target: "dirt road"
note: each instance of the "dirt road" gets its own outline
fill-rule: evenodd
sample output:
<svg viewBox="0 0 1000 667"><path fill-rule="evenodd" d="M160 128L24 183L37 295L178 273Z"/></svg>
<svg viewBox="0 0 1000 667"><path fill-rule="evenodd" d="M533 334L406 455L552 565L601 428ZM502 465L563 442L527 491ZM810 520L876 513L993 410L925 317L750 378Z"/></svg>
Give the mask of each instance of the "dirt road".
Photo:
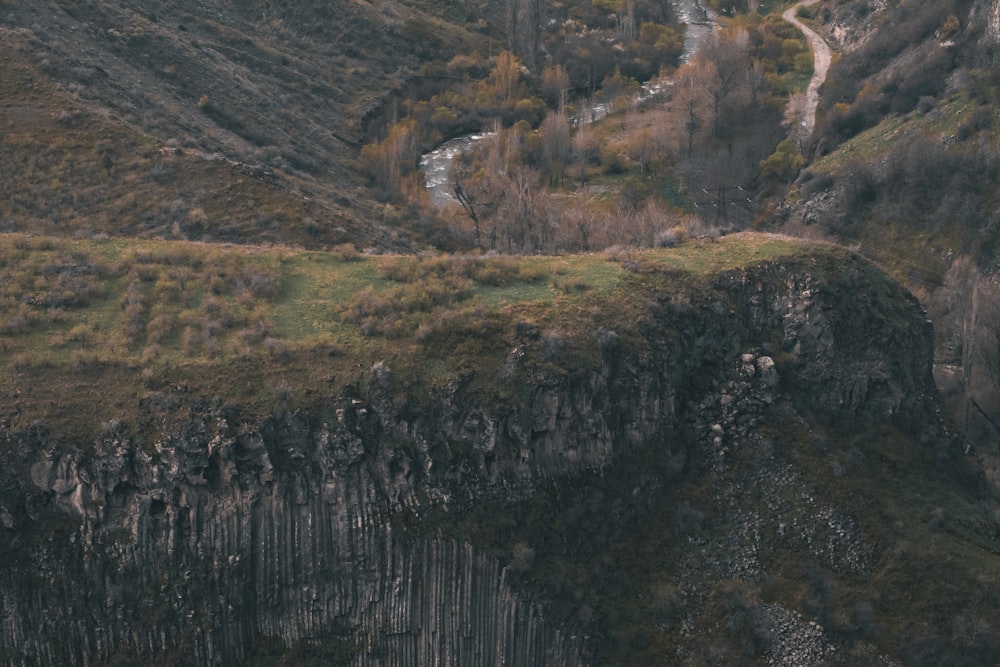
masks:
<svg viewBox="0 0 1000 667"><path fill-rule="evenodd" d="M807 96L803 119L802 136L807 137L812 135L815 125L815 120L819 99L819 89L825 80L831 63L832 54L828 45L819 35L799 20L796 15L800 7L815 4L819 0L805 0L786 10L783 14L783 19L795 26L804 34L808 41L814 57L814 72L807 89Z"/></svg>

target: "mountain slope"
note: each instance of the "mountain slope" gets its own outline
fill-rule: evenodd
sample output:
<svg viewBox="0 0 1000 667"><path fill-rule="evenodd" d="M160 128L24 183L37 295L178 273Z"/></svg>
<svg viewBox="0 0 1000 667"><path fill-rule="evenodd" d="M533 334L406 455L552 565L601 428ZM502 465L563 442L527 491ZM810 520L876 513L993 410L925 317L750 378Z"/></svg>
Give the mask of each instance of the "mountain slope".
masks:
<svg viewBox="0 0 1000 667"><path fill-rule="evenodd" d="M821 104L816 135L802 150L810 159L765 227L814 238L825 238L856 245L920 297L937 329L936 371L949 414L981 452L994 479L998 478L996 377L998 367L988 352L997 323L992 315L998 302L993 276L998 262L1000 211L997 206L998 154L1000 150L996 104L1000 96L996 70L998 48L997 3L990 0L951 0L947 2L847 2L815 9L815 21L843 50L820 94Z"/></svg>
<svg viewBox="0 0 1000 667"><path fill-rule="evenodd" d="M376 213L353 165L370 119L377 116L394 91L409 84L424 60L475 50L469 33L402 4L260 2L162 3L46 2L5 4L0 20L6 52L0 76L3 180L3 229L46 233L160 236L259 243L265 241L317 246L351 242L359 246L406 247L406 232L393 230L394 214ZM388 226L376 227L372 220L388 220Z"/></svg>

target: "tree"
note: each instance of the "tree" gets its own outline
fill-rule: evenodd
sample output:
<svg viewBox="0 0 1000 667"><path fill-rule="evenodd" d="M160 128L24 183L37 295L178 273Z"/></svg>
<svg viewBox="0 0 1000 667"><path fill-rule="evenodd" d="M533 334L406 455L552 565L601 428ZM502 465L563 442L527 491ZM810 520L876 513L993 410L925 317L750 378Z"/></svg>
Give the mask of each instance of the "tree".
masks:
<svg viewBox="0 0 1000 667"><path fill-rule="evenodd" d="M536 252L548 238L543 238L539 235L542 210L537 204L539 200L539 190L537 186L539 175L536 171L522 165L517 165L497 176L503 194L498 219L499 233L508 253L523 252Z"/></svg>
<svg viewBox="0 0 1000 667"><path fill-rule="evenodd" d="M542 153L542 170L549 175L550 183L557 184L561 181L572 150L569 122L564 113L549 113L538 130L541 141Z"/></svg>
<svg viewBox="0 0 1000 667"><path fill-rule="evenodd" d="M760 162L761 176L764 179L788 182L794 178L805 163L804 158L799 154L795 142L791 139L786 139L779 143L773 154Z"/></svg>
<svg viewBox="0 0 1000 667"><path fill-rule="evenodd" d="M521 64L516 56L509 51L503 50L497 56L494 68L490 74L496 91L498 100L503 104L510 102L513 97L515 88L520 77Z"/></svg>
<svg viewBox="0 0 1000 667"><path fill-rule="evenodd" d="M715 69L715 75L704 78L708 93L712 98L713 118L712 137L720 138L720 130L728 127L731 131L739 124L733 115L746 109L749 99L747 70L752 67L752 61L749 56L749 35L744 29L733 33L712 33L703 40L696 58L710 61Z"/></svg>
<svg viewBox="0 0 1000 667"><path fill-rule="evenodd" d="M599 145L594 135L590 124L584 123L579 126L572 139L573 171L576 179L582 188L587 179L590 166L599 160Z"/></svg>
<svg viewBox="0 0 1000 667"><path fill-rule="evenodd" d="M544 98L549 105L561 110L564 108L570 87L570 77L568 72L562 64L556 64L556 65L545 68L542 73L541 87Z"/></svg>
<svg viewBox="0 0 1000 667"><path fill-rule="evenodd" d="M361 164L376 187L387 194L398 193L402 190L403 177L416 169L419 158L416 121L411 118L398 122L390 128L388 134L382 141L364 146L360 155Z"/></svg>
<svg viewBox="0 0 1000 667"><path fill-rule="evenodd" d="M613 113L621 107L629 97L638 93L640 89L638 82L622 74L620 69L616 67L613 73L605 76L601 83L600 92L609 113Z"/></svg>
<svg viewBox="0 0 1000 667"><path fill-rule="evenodd" d="M507 27L508 49L518 56L530 70L537 66L542 23L541 0L505 0L505 11Z"/></svg>
<svg viewBox="0 0 1000 667"><path fill-rule="evenodd" d="M687 157L691 156L695 140L700 130L711 123L713 116L712 91L717 85L717 74L714 64L707 59L699 58L686 63L679 68L674 78L675 82L673 100L673 106L679 117L679 124Z"/></svg>
<svg viewBox="0 0 1000 667"><path fill-rule="evenodd" d="M589 252L592 248L593 238L601 225L601 217L595 212L592 200L581 201L575 198L572 205L567 207L563 214L564 223L563 227L564 237L564 243L569 249Z"/></svg>
<svg viewBox="0 0 1000 667"><path fill-rule="evenodd" d="M505 245L508 252L523 250L532 221L529 214L533 212L538 174L516 163L515 158L521 149L523 128L517 127L502 131L496 122L493 131L474 153L457 157L449 173L449 183L453 193L473 225L473 241L476 247L497 250L499 245Z"/></svg>
<svg viewBox="0 0 1000 667"><path fill-rule="evenodd" d="M482 248L482 226L494 213L498 204L497 194L493 189L485 170L474 165L471 156L461 155L455 158L449 172L449 185L453 194L473 224L473 244L478 248Z"/></svg>

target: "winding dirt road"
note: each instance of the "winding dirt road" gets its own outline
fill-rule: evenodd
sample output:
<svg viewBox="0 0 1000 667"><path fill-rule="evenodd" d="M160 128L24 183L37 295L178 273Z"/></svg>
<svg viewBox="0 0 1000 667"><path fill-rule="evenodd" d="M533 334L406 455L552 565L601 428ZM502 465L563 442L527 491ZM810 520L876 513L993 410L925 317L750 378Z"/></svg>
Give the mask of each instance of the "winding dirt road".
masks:
<svg viewBox="0 0 1000 667"><path fill-rule="evenodd" d="M783 19L796 27L804 34L810 45L814 58L814 72L807 88L806 103L803 115L802 128L803 136L808 137L812 135L815 125L815 121L819 98L819 89L825 80L831 63L832 55L831 51L824 39L798 19L796 14L800 7L815 4L819 0L804 0L786 10L782 15Z"/></svg>

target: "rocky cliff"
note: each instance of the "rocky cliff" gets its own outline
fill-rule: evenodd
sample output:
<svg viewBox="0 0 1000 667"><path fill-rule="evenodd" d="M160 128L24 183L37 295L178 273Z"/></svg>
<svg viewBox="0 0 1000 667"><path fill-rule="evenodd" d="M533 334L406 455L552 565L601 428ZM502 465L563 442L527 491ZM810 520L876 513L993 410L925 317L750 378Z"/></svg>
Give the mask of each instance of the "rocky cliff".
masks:
<svg viewBox="0 0 1000 667"><path fill-rule="evenodd" d="M932 330L914 300L857 257L819 250L814 255L767 262L686 286L658 266L636 265L637 284L648 285L647 313L637 322L608 323L594 335L601 361L590 368L564 372L533 358L531 345L513 347L495 382L524 382L523 400L498 405L472 396L462 378L429 396L399 396L390 369L381 367L364 389L350 390L323 410L288 410L254 421L235 404L188 396L181 401L184 427L138 439L114 421L92 442L73 441L41 425L0 431L0 606L0 663L12 665L89 665L133 659L145 664L229 664L246 659L364 665L573 665L607 661L607 638L598 637L605 610L567 583L553 586L542 570L556 556L545 542L558 532L565 551L588 542L610 552L634 520L655 515L658 498L669 496L672 520L698 527L719 508L747 509L746 485L765 491L767 509L752 521L717 521L712 530L679 528L681 555L663 565L691 583L693 559L713 564L699 576L754 581L768 565L763 551L794 547L839 572L870 573L879 557L862 518L830 502L781 497L781 488L809 490L801 474L762 449L762 434L815 419L849 429L865 422L937 434L931 373ZM832 648L789 601L757 607L757 622L768 626L767 655L805 649L815 662ZM546 525L535 544L502 545L521 533L511 516L527 507ZM692 480L718 485L711 502L682 496ZM746 473L741 446L770 462ZM680 637L691 629L680 622L659 625L665 634ZM717 532L729 540L721 550L709 548ZM577 509L590 506L599 530Z"/></svg>

